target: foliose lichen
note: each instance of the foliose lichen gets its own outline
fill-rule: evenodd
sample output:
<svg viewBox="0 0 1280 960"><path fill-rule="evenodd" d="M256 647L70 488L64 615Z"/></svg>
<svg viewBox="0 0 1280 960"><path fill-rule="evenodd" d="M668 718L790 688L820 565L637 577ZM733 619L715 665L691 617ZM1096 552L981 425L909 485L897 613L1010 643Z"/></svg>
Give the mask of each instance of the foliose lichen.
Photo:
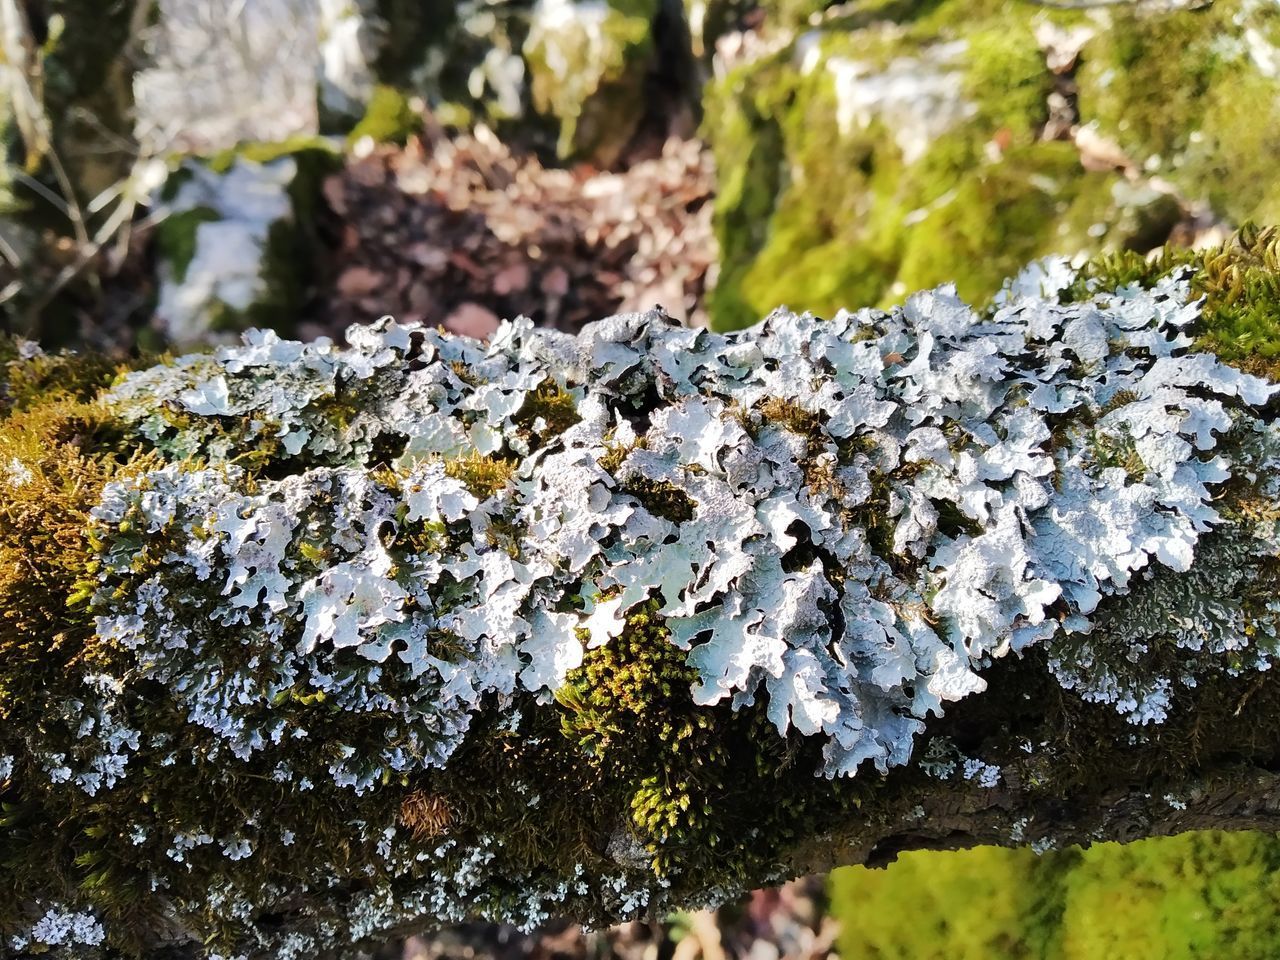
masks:
<svg viewBox="0 0 1280 960"><path fill-rule="evenodd" d="M751 330L726 335L678 327L659 312L609 317L573 337L512 321L485 344L390 320L349 331L347 348L249 333L242 344L129 372L95 395L38 401L0 423L1 550L15 572L0 580L1 862L14 869L18 898L0 911L9 950L74 943L141 951L164 930L195 930L216 953L299 955L406 925L484 915L530 926L560 909L596 919L632 915L669 901L730 896L741 877L766 878L813 806L854 811L886 772L912 764L922 732L951 703L982 693L991 664L1011 653L1045 649L1053 683L1141 722L1159 722L1185 690L1218 675L1267 670L1276 652L1277 430L1264 410L1278 388L1195 347L1206 323L1187 268L1100 290L1059 260L1044 260L1010 282L991 308L975 312L946 287L916 294L899 307L818 318L778 311ZM936 737L919 767L950 763L946 777L998 790L1003 774L986 756L940 754ZM56 608L52 637L30 620ZM16 384L32 356L9 361ZM31 870L33 849L57 869Z"/></svg>

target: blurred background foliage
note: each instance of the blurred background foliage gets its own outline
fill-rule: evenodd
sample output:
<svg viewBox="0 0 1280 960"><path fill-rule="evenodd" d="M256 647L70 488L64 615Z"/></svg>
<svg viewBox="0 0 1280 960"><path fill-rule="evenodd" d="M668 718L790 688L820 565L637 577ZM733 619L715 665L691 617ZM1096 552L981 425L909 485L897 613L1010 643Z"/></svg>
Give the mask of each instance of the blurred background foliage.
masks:
<svg viewBox="0 0 1280 960"><path fill-rule="evenodd" d="M845 960L1031 960L1192 960L1199 957L1262 960L1280 955L1280 844L1274 836L1251 833L1200 832L1121 845L1106 842L1084 850L1051 851L1039 856L1027 849L980 848L954 853L908 853L884 872L851 867L834 872L830 880L830 911L842 923L836 944Z"/></svg>
<svg viewBox="0 0 1280 960"><path fill-rule="evenodd" d="M51 341L160 345L204 340L255 324L340 335L345 323L387 311L477 332L515 311L567 328L604 313L662 302L677 317L726 329L750 324L780 304L819 312L895 301L911 290L953 280L963 296L981 301L1023 263L1038 256L1215 244L1243 221L1280 221L1280 185L1272 168L1280 149L1280 6L1268 0L435 0L0 0L0 137L7 159L0 182L0 306L7 327Z"/></svg>
<svg viewBox="0 0 1280 960"><path fill-rule="evenodd" d="M388 312L482 337L517 312L566 329L618 310L662 304L677 318L727 329L749 324L780 304L816 312L894 302L913 289L950 281L975 301L990 296L1008 274L1033 257L1213 245L1246 220L1280 223L1280 3L1250 0L419 0L0 0L0 328L47 342L122 351L223 341L251 323L311 338ZM886 871L841 870L829 882L830 911L842 932L822 935L822 895L758 899L717 919L749 933L708 933L708 918L681 917L663 931L564 948L565 955L706 956L892 958L1243 958L1280 956L1280 843L1262 834L1194 834L1081 852L978 851L907 855Z"/></svg>

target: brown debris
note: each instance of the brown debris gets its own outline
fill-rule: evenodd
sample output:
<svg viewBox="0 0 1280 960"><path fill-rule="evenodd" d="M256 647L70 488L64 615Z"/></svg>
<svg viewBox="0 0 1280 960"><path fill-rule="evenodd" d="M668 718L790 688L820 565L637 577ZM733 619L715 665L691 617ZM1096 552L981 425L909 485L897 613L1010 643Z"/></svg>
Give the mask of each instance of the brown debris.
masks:
<svg viewBox="0 0 1280 960"><path fill-rule="evenodd" d="M658 157L641 161L620 173L606 173L584 166L572 169L545 168L533 157L518 156L483 127L473 135L410 141L405 147L379 146L329 177L322 190L329 212L324 233L327 248L308 319L338 338L346 327L388 314L482 337L492 333L499 319L525 315L542 325L568 330L616 312L663 306L674 318L705 325L704 298L717 251L710 222L714 179L709 153L699 141L669 140Z"/></svg>
<svg viewBox="0 0 1280 960"><path fill-rule="evenodd" d="M453 812L445 797L417 790L406 797L401 804L400 819L416 840L427 840L442 835L453 822L454 818Z"/></svg>
<svg viewBox="0 0 1280 960"><path fill-rule="evenodd" d="M719 909L673 914L664 921L655 919L618 924L606 930L587 931L576 925L553 921L527 934L505 925L477 923L457 925L412 938L402 945L389 945L376 960L653 960L664 957L673 960L836 960L835 939L839 925L823 912L823 881L815 877L789 883L776 890L757 891L741 902Z"/></svg>

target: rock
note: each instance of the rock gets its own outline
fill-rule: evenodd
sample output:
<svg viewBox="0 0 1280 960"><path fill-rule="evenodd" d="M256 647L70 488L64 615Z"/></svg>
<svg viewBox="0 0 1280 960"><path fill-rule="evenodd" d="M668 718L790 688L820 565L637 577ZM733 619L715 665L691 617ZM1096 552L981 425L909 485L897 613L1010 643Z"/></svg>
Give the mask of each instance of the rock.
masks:
<svg viewBox="0 0 1280 960"><path fill-rule="evenodd" d="M386 23L377 15L373 0L319 0L320 62L318 73L317 99L322 127L349 127L362 116L377 83L375 67L379 51L386 38Z"/></svg>
<svg viewBox="0 0 1280 960"><path fill-rule="evenodd" d="M527 117L529 104L524 62L520 53L533 0L475 0L461 5L439 0L416 3L397 0L322 0L320 7L320 65L318 71L318 94L322 130L345 133L369 115L374 92L381 87L406 96L419 95L446 122L467 126L478 121L496 122Z"/></svg>
<svg viewBox="0 0 1280 960"><path fill-rule="evenodd" d="M1280 127L1274 120L1280 104L1280 6L1247 0L1221 0L1204 9L1149 13L1117 9L1097 13L1098 35L1084 46L1076 79L1081 119L1095 123L1100 135L1110 138L1146 172L1160 174L1189 199L1206 201L1217 214L1237 223L1250 219L1268 223L1280 220L1280 181L1276 179L1274 158L1280 154Z"/></svg>
<svg viewBox="0 0 1280 960"><path fill-rule="evenodd" d="M273 142L317 134L315 79L318 41L316 0L254 0L250 3L211 3L206 0L153 0L158 22L146 32L146 59L133 82L137 101L135 124L139 139L149 151L163 155L213 152L244 142Z"/></svg>
<svg viewBox="0 0 1280 960"><path fill-rule="evenodd" d="M310 206L318 188L314 175L326 160L323 150L312 148L262 161L231 154L211 161L185 160L153 201L152 211L163 216L154 238L160 292L152 322L167 342L178 345L210 341L255 325L288 331L306 281L312 215Z"/></svg>
<svg viewBox="0 0 1280 960"><path fill-rule="evenodd" d="M666 120L653 151L677 125L693 126L698 85L693 69L694 52L681 0L475 0L471 3L414 5L392 0L324 0L321 9L321 60L319 91L323 129L335 132L362 131L380 141L405 139L400 125L385 121L399 102L418 97L442 125L468 128L484 122L506 139L572 159L612 168L646 120ZM699 48L732 20L725 11L738 9L736 2L711 4L715 14L699 6Z"/></svg>

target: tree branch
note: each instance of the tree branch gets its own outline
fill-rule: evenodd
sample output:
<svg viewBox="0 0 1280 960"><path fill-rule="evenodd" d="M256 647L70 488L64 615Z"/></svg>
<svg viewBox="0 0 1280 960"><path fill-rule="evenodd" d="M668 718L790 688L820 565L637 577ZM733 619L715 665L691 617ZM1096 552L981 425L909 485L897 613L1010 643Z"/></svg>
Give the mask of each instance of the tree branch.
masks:
<svg viewBox="0 0 1280 960"><path fill-rule="evenodd" d="M0 450L0 858L18 896L0 906L0 927L11 950L182 952L201 942L224 956L311 953L477 916L530 926L557 915L596 923L715 900L804 871L890 860L903 850L993 843L1053 846L1215 827L1280 829L1280 687L1267 672L1276 653L1280 442L1268 363L1241 345L1276 317L1273 232L1247 231L1224 250L1031 268L982 311L965 306L948 287L914 296L901 308L816 319L780 311L752 330L726 335L678 328L658 312L608 318L573 338L516 322L483 344L389 321L350 332L346 349L251 334L244 345L121 372L106 358L47 356L19 343L8 364Z"/></svg>

